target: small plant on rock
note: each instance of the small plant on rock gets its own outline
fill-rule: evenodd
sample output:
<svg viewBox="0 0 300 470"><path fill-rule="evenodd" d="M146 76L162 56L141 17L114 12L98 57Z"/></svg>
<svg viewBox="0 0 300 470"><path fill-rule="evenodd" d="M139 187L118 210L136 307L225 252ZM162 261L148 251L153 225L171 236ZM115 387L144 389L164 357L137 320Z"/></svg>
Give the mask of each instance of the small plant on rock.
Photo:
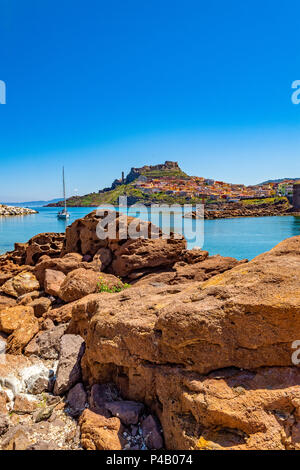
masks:
<svg viewBox="0 0 300 470"><path fill-rule="evenodd" d="M121 280L120 280L118 284L114 285L109 285L101 276L97 285L99 292L116 293L118 293L127 288L131 287L131 285L126 283L123 284Z"/></svg>

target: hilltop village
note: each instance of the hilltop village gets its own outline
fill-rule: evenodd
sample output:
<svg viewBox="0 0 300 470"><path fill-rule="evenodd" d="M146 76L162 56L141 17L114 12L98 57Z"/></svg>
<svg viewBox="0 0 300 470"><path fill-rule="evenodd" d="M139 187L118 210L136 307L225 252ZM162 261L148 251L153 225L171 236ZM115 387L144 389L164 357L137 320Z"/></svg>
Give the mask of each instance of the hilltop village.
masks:
<svg viewBox="0 0 300 470"><path fill-rule="evenodd" d="M248 186L241 184L234 184L197 176L190 176L181 170L177 162L167 161L163 164L151 166L146 165L140 168L132 168L126 178L123 171L121 178L114 181L111 186L83 196L73 196L67 200L69 206L95 206L103 204L118 204L119 196L127 196L129 205L139 202L144 203L177 203L181 204L190 203L222 203L227 202L232 203L245 200L287 197L291 199L293 194L293 185L296 179L286 179L266 182L261 184ZM57 203L50 206L58 206L62 203Z"/></svg>
<svg viewBox="0 0 300 470"><path fill-rule="evenodd" d="M180 168L177 162L166 161L165 164L153 166L145 166L141 168L132 168L128 178L124 179L124 172L120 180L115 180L111 188L107 188L98 192L100 193L115 189L117 186L130 183L134 188L138 189L147 194L154 194L163 193L176 196L204 198L206 200L225 200L234 202L242 199L257 198L265 198L279 196L292 196L293 192L294 179L285 179L278 181L274 181L267 182L257 185L246 186L243 184L233 184L202 177L192 176L187 176Z"/></svg>

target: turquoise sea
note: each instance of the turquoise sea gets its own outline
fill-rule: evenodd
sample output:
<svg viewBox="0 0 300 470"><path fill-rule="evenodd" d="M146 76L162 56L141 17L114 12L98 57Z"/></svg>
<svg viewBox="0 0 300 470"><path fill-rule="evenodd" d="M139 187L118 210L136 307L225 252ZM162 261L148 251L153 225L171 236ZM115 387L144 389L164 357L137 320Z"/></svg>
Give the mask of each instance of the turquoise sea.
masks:
<svg viewBox="0 0 300 470"><path fill-rule="evenodd" d="M197 241L188 241L188 247L200 246L203 232L204 238L203 249L207 250L212 254L219 254L225 256L230 256L240 259L246 258L250 259L270 249L282 240L300 234L300 217L286 216L282 217L240 218L232 219L210 220L203 221L199 220L184 219L184 233L187 239L191 239L194 232L199 236ZM25 242L36 234L44 232L65 232L66 222L56 218L59 208L51 208L37 207L38 214L21 217L0 217L0 254L13 249L15 242ZM93 208L68 208L71 215L68 224L94 210ZM182 232L181 218L177 219L170 224L175 231ZM169 223L169 216L159 222L163 230ZM140 213L139 218L147 218L147 213ZM152 221L157 223L157 219Z"/></svg>

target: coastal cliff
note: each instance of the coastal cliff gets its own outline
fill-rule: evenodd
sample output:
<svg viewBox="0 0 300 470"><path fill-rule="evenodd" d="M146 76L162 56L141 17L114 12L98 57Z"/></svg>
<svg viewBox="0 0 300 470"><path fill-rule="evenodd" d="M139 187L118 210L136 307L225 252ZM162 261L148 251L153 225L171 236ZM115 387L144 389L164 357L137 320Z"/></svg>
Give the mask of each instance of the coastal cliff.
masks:
<svg viewBox="0 0 300 470"><path fill-rule="evenodd" d="M160 232L158 239L122 239L118 231L114 239L99 240L95 232L101 218L94 212L68 226L66 234L40 234L25 244L17 244L14 251L0 257L0 344L7 354L0 359L0 448L5 449L70 449L119 450L123 449L248 450L300 449L300 371L292 359L294 342L300 338L299 314L300 310L300 236L285 240L268 252L250 261L218 256L199 249L187 250L185 238L163 239ZM140 230L152 230L151 224L137 220ZM119 228L121 214L117 214L117 224Z"/></svg>

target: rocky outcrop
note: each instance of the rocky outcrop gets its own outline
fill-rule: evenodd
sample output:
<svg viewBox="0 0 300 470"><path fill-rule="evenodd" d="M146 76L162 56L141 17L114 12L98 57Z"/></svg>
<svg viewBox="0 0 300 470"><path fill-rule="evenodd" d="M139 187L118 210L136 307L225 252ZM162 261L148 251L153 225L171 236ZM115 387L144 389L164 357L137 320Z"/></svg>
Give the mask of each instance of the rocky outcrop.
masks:
<svg viewBox="0 0 300 470"><path fill-rule="evenodd" d="M106 294L98 302L94 295L86 297L73 310L73 328L77 326L86 341L86 351L82 362L84 378L92 383L114 381L126 399L144 402L159 416L162 423L167 447L175 449L208 448L255 448L276 449L297 447L291 436L296 433L298 420L291 403L298 399L298 370L293 366L291 345L300 335L299 313L300 309L299 285L300 273L300 236L281 243L269 252L203 282L194 282L172 287L134 287L119 294ZM284 437L277 440L271 436L280 431ZM227 374L237 375L235 380L227 382ZM249 417L255 401L255 412L252 421ZM273 415L266 420L266 410ZM218 394L212 387L215 383L219 390ZM241 368L252 372L240 372ZM282 415L282 421L276 419ZM224 384L229 383L227 390Z"/></svg>
<svg viewBox="0 0 300 470"><path fill-rule="evenodd" d="M16 273L20 270L24 270L24 265L27 265L34 266L42 256L46 255L52 258L60 256L65 235L62 233L43 233L33 237L26 243L15 243L15 249L12 251L0 256L0 266L1 272L14 272ZM30 268L27 266L27 270ZM1 282L1 276L0 278L0 284Z"/></svg>
<svg viewBox="0 0 300 470"><path fill-rule="evenodd" d="M82 219L75 221L71 226L67 228L65 241L62 255L76 252L85 255L100 257L101 266L113 275L125 277L131 273L142 269L157 268L163 266L169 266L175 263L186 246L186 240L182 237L175 237L173 233L170 239L163 239L161 231L156 227L153 224L129 217L125 218L122 214L110 211L103 215L99 215L94 211ZM116 231L114 238L100 239L97 234L97 228L103 224L103 228L105 228L104 220L109 218L111 221L115 219ZM145 234L150 237L151 233L157 233L158 238L154 239L146 238L134 238L130 228L136 233L141 235ZM99 251L104 248L106 252Z"/></svg>
<svg viewBox="0 0 300 470"><path fill-rule="evenodd" d="M39 213L35 210L23 207L19 207L11 206L0 204L0 216L20 216L36 214Z"/></svg>
<svg viewBox="0 0 300 470"><path fill-rule="evenodd" d="M60 255L62 248L63 242L65 237L64 234L54 233L43 233L36 236L29 240L28 245L26 249L26 253L25 264L31 265L35 265L40 258L45 255L49 256L50 258L54 258Z"/></svg>

